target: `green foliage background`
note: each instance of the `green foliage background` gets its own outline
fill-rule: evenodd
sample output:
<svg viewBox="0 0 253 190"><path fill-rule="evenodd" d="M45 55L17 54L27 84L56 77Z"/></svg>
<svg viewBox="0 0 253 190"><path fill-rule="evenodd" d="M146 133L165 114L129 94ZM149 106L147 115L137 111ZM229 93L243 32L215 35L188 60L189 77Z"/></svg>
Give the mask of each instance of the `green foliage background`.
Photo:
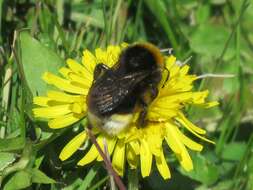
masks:
<svg viewBox="0 0 253 190"><path fill-rule="evenodd" d="M100 163L90 165L86 167L76 167L76 161L84 155L84 150L80 150L69 160L61 162L58 157L60 151L67 142L83 128L79 123L64 130L50 130L47 126L46 122L36 121L31 114L32 102L32 96L45 94L47 86L41 79L42 73L48 70L57 74L57 69L64 64L64 60L69 57L77 59L81 58L82 50L86 48L93 50L97 47L104 47L108 44L117 44L123 42L149 41L161 48L173 47L175 54L179 60L184 60L191 56L190 64L192 73L200 75L210 73L234 74L234 78L207 78L196 84L196 89L209 89L211 93L210 100L220 100L220 106L207 110L196 108L190 108L186 110L190 118L208 131L208 136L216 142L216 147L205 143L205 148L200 154L191 152L195 170L189 173L182 170L173 155L169 153L167 157L172 173L172 179L164 181L154 167L150 177L142 179L139 173L134 173L129 170L123 178L124 183L132 190L140 189L203 190L209 189L216 190L253 190L253 76L253 0L147 0L40 0L0 0L0 83L1 87L0 98L0 189L7 190L28 189L63 190L109 189L107 173Z"/></svg>

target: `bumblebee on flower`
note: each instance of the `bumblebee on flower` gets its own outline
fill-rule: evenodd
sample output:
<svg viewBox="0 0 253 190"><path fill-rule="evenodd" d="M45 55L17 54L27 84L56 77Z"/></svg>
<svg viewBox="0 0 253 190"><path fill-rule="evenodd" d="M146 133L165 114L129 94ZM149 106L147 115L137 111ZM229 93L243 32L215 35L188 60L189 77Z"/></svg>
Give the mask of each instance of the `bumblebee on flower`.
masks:
<svg viewBox="0 0 253 190"><path fill-rule="evenodd" d="M67 60L67 66L59 70L62 77L49 73L43 74L43 80L59 89L59 91L48 91L47 96L34 98L34 104L40 106L33 109L34 117L47 118L49 127L55 129L66 127L88 116L89 123L92 125L98 144L103 147L104 138L108 147L108 152L112 158L112 165L119 175L123 176L126 165L133 169L140 167L142 176L145 177L150 175L153 160L162 177L166 179L172 177L163 150L163 142L166 142L177 158L183 168L187 171L193 170L192 161L187 150L201 151L203 146L184 135L180 129L184 128L202 140L213 143L204 137L206 131L196 126L186 118L183 112L186 105L199 105L207 108L218 104L215 102L205 103L209 91L192 92L194 82L198 76L188 74L189 66L185 65L181 67L176 64L175 56L163 56L155 46L148 44L139 44L129 45L123 44L119 46L108 46L106 50L96 49L94 55L88 50L83 51L82 65L72 59ZM71 140L63 149L59 157L62 161L68 159L88 138L85 130ZM77 164L83 166L96 160L102 162L102 158L93 144L84 157ZM136 64L138 57L130 61L134 54L143 55L141 61L148 64ZM132 65L127 68L123 64Z"/></svg>

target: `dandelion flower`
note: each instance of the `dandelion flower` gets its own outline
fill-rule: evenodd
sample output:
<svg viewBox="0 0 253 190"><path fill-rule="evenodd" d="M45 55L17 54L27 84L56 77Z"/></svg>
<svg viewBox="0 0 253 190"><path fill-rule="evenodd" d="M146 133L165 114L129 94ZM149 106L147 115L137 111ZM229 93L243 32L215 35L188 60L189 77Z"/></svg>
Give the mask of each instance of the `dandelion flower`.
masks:
<svg viewBox="0 0 253 190"><path fill-rule="evenodd" d="M181 165L187 172L193 169L193 164L187 149L198 151L202 150L203 146L186 136L182 130L185 129L200 139L212 143L214 143L205 137L206 131L193 124L184 114L184 107L188 105L198 105L207 108L217 105L216 101L207 103L205 99L208 95L208 90L193 92L193 83L197 78L197 76L188 74L189 69L188 65L179 66L176 62L176 58L173 55L164 57L166 70L164 70L164 74L169 71L170 75L169 80L165 81L163 85L160 85L158 95L149 106L147 116L146 126L141 128L136 126L136 119L134 119L128 127L117 135L111 136L100 130L95 130L96 138L99 145L103 147L104 140L108 147L108 152L112 158L112 164L114 168L119 175L123 176L126 165L127 163L132 170L140 166L142 177L150 176L152 164L155 164L159 172L165 180L171 177L170 170L164 154L164 144L167 144L169 148L173 151ZM59 89L57 90L48 91L47 96L34 98L34 104L39 105L33 111L35 117L44 118L48 119L48 127L55 129L64 128L84 118L87 112L86 97L93 80L93 74L96 64L103 63L110 67L117 63L120 53L127 46L123 44L119 46L108 46L106 50L96 49L94 54L87 50L83 51L82 64L72 59L66 60L67 66L59 70L61 77L55 75L51 73L44 73L43 80L47 83ZM59 156L61 160L66 160L76 152L83 143L88 140L86 131L85 130L76 136L64 147ZM77 164L83 166L95 161L102 161L102 158L93 144L84 156ZM138 118L138 112L137 112L133 118Z"/></svg>

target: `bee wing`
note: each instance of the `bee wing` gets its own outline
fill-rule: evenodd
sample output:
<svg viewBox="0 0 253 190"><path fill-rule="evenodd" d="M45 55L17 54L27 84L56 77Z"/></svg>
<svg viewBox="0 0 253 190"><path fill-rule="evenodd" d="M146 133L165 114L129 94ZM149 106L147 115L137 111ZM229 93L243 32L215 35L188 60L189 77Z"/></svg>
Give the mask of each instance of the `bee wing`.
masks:
<svg viewBox="0 0 253 190"><path fill-rule="evenodd" d="M116 108L132 91L136 85L146 77L146 76L150 73L146 71L140 71L142 72L138 72L125 75L119 78L115 76L108 77L106 78L98 84L97 85L93 90L93 99L97 107L98 111L102 114L109 112Z"/></svg>

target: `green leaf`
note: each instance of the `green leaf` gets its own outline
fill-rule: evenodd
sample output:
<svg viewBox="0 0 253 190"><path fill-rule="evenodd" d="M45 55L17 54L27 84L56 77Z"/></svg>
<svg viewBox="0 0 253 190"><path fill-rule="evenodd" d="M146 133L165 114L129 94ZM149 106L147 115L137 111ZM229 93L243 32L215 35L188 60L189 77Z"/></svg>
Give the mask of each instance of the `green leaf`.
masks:
<svg viewBox="0 0 253 190"><path fill-rule="evenodd" d="M94 190L99 189L100 185L101 186L108 180L109 176L106 176L100 180L96 182L97 183L88 190Z"/></svg>
<svg viewBox="0 0 253 190"><path fill-rule="evenodd" d="M90 22L88 23L94 26L99 28L103 28L104 26L103 12L100 10L91 10L93 11L89 14L84 14L82 11L81 13L77 12L73 12L71 15L71 19L78 22Z"/></svg>
<svg viewBox="0 0 253 190"><path fill-rule="evenodd" d="M79 190L85 190L90 186L92 181L96 175L98 171L99 167L99 165L95 165L95 166L91 168L91 169L85 177L83 181L82 182L82 183L78 189Z"/></svg>
<svg viewBox="0 0 253 190"><path fill-rule="evenodd" d="M211 3L217 5L221 5L226 3L226 0L211 0Z"/></svg>
<svg viewBox="0 0 253 190"><path fill-rule="evenodd" d="M219 166L219 172L220 176L225 176L230 174L235 168L236 164L235 162L227 161L223 161Z"/></svg>
<svg viewBox="0 0 253 190"><path fill-rule="evenodd" d="M9 151L22 149L25 145L25 142L23 138L21 137L16 137L18 138L2 139L1 138L0 145L0 151Z"/></svg>
<svg viewBox="0 0 253 190"><path fill-rule="evenodd" d="M76 180L74 181L66 187L65 187L61 190L70 190L77 189L80 185L82 182L83 181L79 178L76 178L78 179L74 179Z"/></svg>
<svg viewBox="0 0 253 190"><path fill-rule="evenodd" d="M13 153L1 152L0 153L0 171L1 171L10 164L14 162L15 161L15 157Z"/></svg>
<svg viewBox="0 0 253 190"><path fill-rule="evenodd" d="M167 9L165 4L163 1L159 1L148 0L144 1L150 10L162 27L167 35L171 43L173 48L174 48L176 53L180 53L177 50L179 49L177 40L175 36L170 23L169 22L167 12L166 13Z"/></svg>
<svg viewBox="0 0 253 190"><path fill-rule="evenodd" d="M50 184L55 183L55 179L54 181L53 179L49 177L41 171L38 169L34 168L31 170L32 178L32 182L35 183Z"/></svg>
<svg viewBox="0 0 253 190"><path fill-rule="evenodd" d="M229 33L227 29L223 26L207 24L203 25L200 25L195 31L192 35L190 39L190 45L193 51L200 54L205 55L212 56L216 58L218 58L221 54L227 40L229 36ZM228 59L234 56L234 50L230 45L224 58Z"/></svg>
<svg viewBox="0 0 253 190"><path fill-rule="evenodd" d="M16 172L9 180L4 187L4 190L17 190L22 189L28 187L32 184L31 178L31 174L29 172L22 170L23 171Z"/></svg>
<svg viewBox="0 0 253 190"><path fill-rule="evenodd" d="M218 185L212 186L212 190L227 190L231 189L232 185L233 185L233 181L231 180L224 180L222 181L217 184ZM206 186L206 185L202 185L195 189L196 190L206 190L211 188Z"/></svg>
<svg viewBox="0 0 253 190"><path fill-rule="evenodd" d="M196 19L198 24L205 24L207 22L210 15L210 6L208 5L202 5L201 7L200 5L196 12Z"/></svg>
<svg viewBox="0 0 253 190"><path fill-rule="evenodd" d="M179 3L176 4L180 5L185 9L190 9L188 10L193 9L198 6L198 2L194 0L178 0Z"/></svg>
<svg viewBox="0 0 253 190"><path fill-rule="evenodd" d="M225 93L228 94L232 94L238 91L242 83L240 77L238 76L239 74L240 65L238 65L238 63L236 59L232 59L229 64L225 64L220 66L220 67L224 73L228 73L236 75L235 76L235 77L224 80L223 81L223 88Z"/></svg>
<svg viewBox="0 0 253 190"><path fill-rule="evenodd" d="M232 142L234 143L232 143L225 145L225 146L222 152L221 157L224 159L228 160L237 161L241 160L243 155L244 155L245 151L246 151L247 145L244 143Z"/></svg>
<svg viewBox="0 0 253 190"><path fill-rule="evenodd" d="M21 57L24 74L28 85L33 95L42 95L46 93L47 89L47 85L41 78L43 74L44 73L48 71L53 73L57 73L58 68L63 64L63 60L56 54L51 50L44 46L38 41L30 36L28 33L23 31L20 35L20 39Z"/></svg>
<svg viewBox="0 0 253 190"><path fill-rule="evenodd" d="M0 22L1 20L0 25L0 29L2 26L2 12L3 4L3 0L0 0ZM0 35L0 42L2 42L2 35Z"/></svg>
<svg viewBox="0 0 253 190"><path fill-rule="evenodd" d="M43 155L39 156L38 156L35 161L34 166L35 168L39 168L41 164L44 159L45 156Z"/></svg>
<svg viewBox="0 0 253 190"><path fill-rule="evenodd" d="M8 128L7 128L9 132L13 132L12 131L20 128L21 122L21 116L19 112L15 106L11 111L10 115L10 119L8 124ZM13 135L11 134L7 136L9 137L7 138L12 138L11 136ZM16 137L15 134L14 137Z"/></svg>
<svg viewBox="0 0 253 190"><path fill-rule="evenodd" d="M173 176L171 179L165 180L163 179L157 170L152 171L150 176L145 179L147 182L150 188L150 189L157 190L190 190L194 189L192 188L196 183L195 181L185 176L173 169Z"/></svg>
<svg viewBox="0 0 253 190"><path fill-rule="evenodd" d="M192 171L188 172L187 172L180 168L179 172L180 171L183 174L193 179L201 182L206 185L210 185L216 182L219 176L218 168L215 165L215 164L208 160L203 156L199 154L195 154L197 155L192 155L192 157L194 168Z"/></svg>

